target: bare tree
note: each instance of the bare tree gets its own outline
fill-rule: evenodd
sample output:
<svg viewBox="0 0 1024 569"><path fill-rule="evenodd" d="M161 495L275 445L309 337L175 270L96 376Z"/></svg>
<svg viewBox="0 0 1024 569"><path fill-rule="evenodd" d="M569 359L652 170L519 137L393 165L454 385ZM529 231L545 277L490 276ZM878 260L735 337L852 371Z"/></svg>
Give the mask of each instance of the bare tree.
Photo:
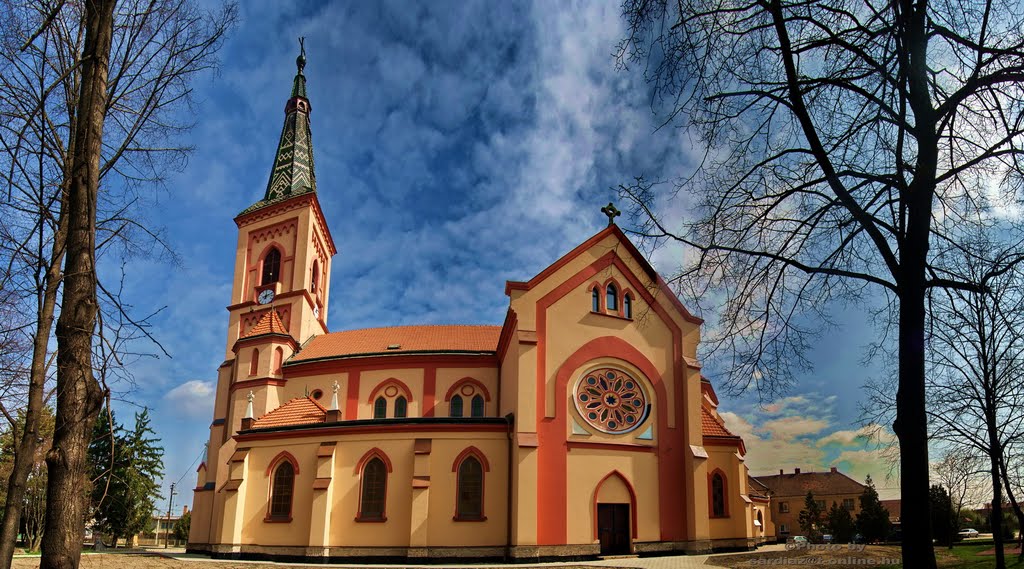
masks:
<svg viewBox="0 0 1024 569"><path fill-rule="evenodd" d="M955 522L950 529L954 534L959 531L962 519L961 512L964 508L981 502L984 495L983 488L978 475L985 475L984 462L977 454L977 449L956 447L947 448L945 455L933 468L934 477L937 483L947 490L952 505ZM954 535L950 535L950 548L952 548Z"/></svg>
<svg viewBox="0 0 1024 569"><path fill-rule="evenodd" d="M975 449L986 457L992 490L992 525L996 548L996 567L1005 567L1002 530L1003 479L1000 468L1007 448L1024 439L1024 416L1018 411L1024 404L1024 274L1017 265L1019 243L1012 243L1006 250L988 239L980 239L964 246L971 252L956 271L965 280L982 284L986 288L983 292L949 289L934 292L930 305L930 324L927 337L930 369L927 386L934 437Z"/></svg>
<svg viewBox="0 0 1024 569"><path fill-rule="evenodd" d="M925 332L927 292L937 286L977 290L978 284L956 281L935 258L938 250L957 251L964 231L987 223L987 211L1004 203L1013 203L1021 185L1019 158L1024 131L1024 7L1014 1L965 0L953 3L901 0L877 3L848 0L624 0L627 36L618 47L617 62L642 66L656 107L667 109L665 123L686 126L707 148L694 173L676 183L693 213L680 223L657 215L666 196L644 178L620 188L640 212L640 234L655 240L674 239L688 248L684 265L673 281L699 311L718 304L717 333L708 344L731 357L729 387L779 391L788 386L819 326L827 324L834 300L858 301L870 294L885 298L885 321L895 327L898 362L897 414L893 427L899 440L903 513L902 554L906 566L935 567L930 528L928 439L925 397Z"/></svg>
<svg viewBox="0 0 1024 569"><path fill-rule="evenodd" d="M0 59L3 72L0 84L0 164L8 192L0 201L15 214L6 255L0 248L0 259L12 266L30 267L22 286L38 300L34 313L32 371L25 403L30 412L40 409L47 372L55 303L59 296L70 208L71 183L76 180L72 162L81 155L75 144L86 127L96 130L97 122L81 127L83 88L95 88L85 84L85 71L95 60L84 52L88 18L104 5L94 2L3 0L6 18L0 28L4 49ZM95 201L84 202L91 222L82 230L93 235L90 244L93 251L109 250L120 256L148 255L153 248L175 260L159 232L139 215L151 189L162 185L165 170L183 165L189 147L178 143L178 137L192 125L190 78L216 64L215 54L237 15L232 3L213 13L201 9L189 0L122 0L112 14L111 54L102 58L108 75L100 107L103 129L89 134L98 136L97 182ZM85 330L96 347L101 379L130 362L138 348L123 348L126 338L150 338L146 318L137 317L119 298L118 287L106 288L98 274L93 302L107 317ZM8 504L0 540L0 569L9 566L17 529L18 503ZM35 421L27 421L20 456L32 457ZM23 485L27 471L17 467L8 486ZM117 328L104 335L104 322L113 322ZM125 333L123 325L132 326L137 333ZM76 565L80 543L73 548ZM68 519L80 528L83 520ZM57 396L71 393L62 388Z"/></svg>

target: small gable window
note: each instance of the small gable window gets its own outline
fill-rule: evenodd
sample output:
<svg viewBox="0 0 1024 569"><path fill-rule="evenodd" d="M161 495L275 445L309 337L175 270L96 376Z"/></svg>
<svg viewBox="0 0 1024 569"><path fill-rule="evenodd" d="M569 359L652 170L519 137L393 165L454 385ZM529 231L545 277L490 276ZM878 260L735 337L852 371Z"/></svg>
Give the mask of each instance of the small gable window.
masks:
<svg viewBox="0 0 1024 569"><path fill-rule="evenodd" d="M274 471L271 494L270 507L268 518L271 520L291 520L292 500L295 474L293 465L287 460L282 460Z"/></svg>
<svg viewBox="0 0 1024 569"><path fill-rule="evenodd" d="M614 284L610 283L606 286L606 309L610 311L618 311L618 293L617 289Z"/></svg>
<svg viewBox="0 0 1024 569"><path fill-rule="evenodd" d="M591 290L592 312L600 312L600 292L596 286Z"/></svg>
<svg viewBox="0 0 1024 569"><path fill-rule="evenodd" d="M280 279L280 273L281 255L279 250L275 247L270 250L264 258L263 263L262 272L261 285L267 285L276 282Z"/></svg>
<svg viewBox="0 0 1024 569"><path fill-rule="evenodd" d="M632 318L632 300L631 295L627 293L623 298L623 314L625 318Z"/></svg>
<svg viewBox="0 0 1024 569"><path fill-rule="evenodd" d="M471 403L471 417L483 417L485 409L485 402L483 396L479 394L472 396Z"/></svg>
<svg viewBox="0 0 1024 569"><path fill-rule="evenodd" d="M403 396L399 396L395 399L394 408L394 418L403 418L407 417L407 399Z"/></svg>
<svg viewBox="0 0 1024 569"><path fill-rule="evenodd" d="M373 418L376 419L381 419L386 418L387 408L387 403L385 397L378 397L375 401L374 405Z"/></svg>
<svg viewBox="0 0 1024 569"><path fill-rule="evenodd" d="M458 469L457 490L457 506L456 519L467 520L483 520L483 470L480 462L474 456L469 456L463 460Z"/></svg>
<svg viewBox="0 0 1024 569"><path fill-rule="evenodd" d="M711 484L712 517L726 517L725 486L725 482L724 478L721 474L716 472L712 477Z"/></svg>
<svg viewBox="0 0 1024 569"><path fill-rule="evenodd" d="M386 489L387 483L387 467L381 458L375 456L365 464L362 474L362 484L358 520L384 521Z"/></svg>
<svg viewBox="0 0 1024 569"><path fill-rule="evenodd" d="M451 398L450 405L450 410L449 417L463 417L463 400L461 396L456 395Z"/></svg>

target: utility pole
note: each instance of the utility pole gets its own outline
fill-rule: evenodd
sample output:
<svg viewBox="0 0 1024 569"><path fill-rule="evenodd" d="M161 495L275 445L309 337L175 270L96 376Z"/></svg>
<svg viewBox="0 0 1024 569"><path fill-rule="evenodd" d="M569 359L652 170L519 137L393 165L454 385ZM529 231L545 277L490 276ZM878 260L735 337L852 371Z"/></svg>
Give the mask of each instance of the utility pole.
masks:
<svg viewBox="0 0 1024 569"><path fill-rule="evenodd" d="M169 500L166 523L165 528L165 550L169 545L169 537L171 529L170 520L171 512L173 505L173 498L175 494L175 483L171 483L170 487Z"/></svg>

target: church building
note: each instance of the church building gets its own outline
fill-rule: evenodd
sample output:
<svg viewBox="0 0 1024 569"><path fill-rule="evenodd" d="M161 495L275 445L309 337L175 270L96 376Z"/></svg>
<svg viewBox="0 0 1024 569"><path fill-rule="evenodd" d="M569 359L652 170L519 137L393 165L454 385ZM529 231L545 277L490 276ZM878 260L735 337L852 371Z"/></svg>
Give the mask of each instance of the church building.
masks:
<svg viewBox="0 0 1024 569"><path fill-rule="evenodd" d="M507 282L508 310L501 325L428 325L330 331L327 322L335 244L317 196L303 54L285 110L285 120L265 196L235 217L238 232L225 361L220 365L207 455L197 473L188 550L220 557L349 561L502 560L582 559L611 554L663 554L751 548L773 534L768 499L749 486L743 441L724 426L712 384L702 376L697 354L702 321L687 310L613 220L618 211L608 204L608 224L528 280Z"/></svg>

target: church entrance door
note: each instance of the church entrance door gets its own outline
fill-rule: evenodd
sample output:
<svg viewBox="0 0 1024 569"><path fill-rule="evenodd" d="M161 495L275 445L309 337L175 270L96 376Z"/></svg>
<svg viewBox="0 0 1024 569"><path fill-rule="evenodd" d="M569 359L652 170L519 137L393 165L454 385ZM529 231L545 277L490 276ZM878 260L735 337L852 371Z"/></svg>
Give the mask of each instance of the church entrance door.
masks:
<svg viewBox="0 0 1024 569"><path fill-rule="evenodd" d="M598 535L600 543L600 555L618 555L631 553L630 548L630 517L629 504L597 504L598 522Z"/></svg>

